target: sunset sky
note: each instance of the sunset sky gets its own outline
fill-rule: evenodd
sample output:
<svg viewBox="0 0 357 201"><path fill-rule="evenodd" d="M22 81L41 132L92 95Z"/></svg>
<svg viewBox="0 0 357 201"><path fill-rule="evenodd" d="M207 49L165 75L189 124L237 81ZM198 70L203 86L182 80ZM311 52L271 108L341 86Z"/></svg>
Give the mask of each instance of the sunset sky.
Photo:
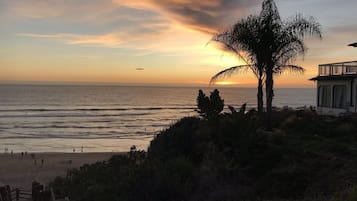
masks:
<svg viewBox="0 0 357 201"><path fill-rule="evenodd" d="M213 34L230 26L238 20L259 12L262 0L207 0L201 1L185 0L25 0L0 0L0 83L30 81L35 82L106 83L180 85L206 85L214 74L224 68L243 63L233 56L216 49L214 44L207 44ZM276 79L276 85L282 87L299 86L315 86L308 79L316 75L318 63L324 63L357 60L357 48L347 47L348 43L357 42L357 0L275 0L283 19L298 13L313 16L322 24L323 40L307 38L306 43L309 49L304 59L300 58L294 63L306 68L306 72L303 76L282 75ZM224 83L233 83L239 86L256 86L256 79L248 72L224 80Z"/></svg>

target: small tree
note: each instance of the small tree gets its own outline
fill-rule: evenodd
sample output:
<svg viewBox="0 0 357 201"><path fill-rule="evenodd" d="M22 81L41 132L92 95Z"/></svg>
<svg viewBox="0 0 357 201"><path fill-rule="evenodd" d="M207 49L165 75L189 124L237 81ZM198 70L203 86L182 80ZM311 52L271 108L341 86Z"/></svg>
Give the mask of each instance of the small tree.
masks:
<svg viewBox="0 0 357 201"><path fill-rule="evenodd" d="M197 98L197 108L196 110L202 118L207 119L213 119L218 117L219 113L223 110L224 106L224 100L220 97L219 92L216 88L210 95L209 97L205 95L203 91L201 90L200 89Z"/></svg>

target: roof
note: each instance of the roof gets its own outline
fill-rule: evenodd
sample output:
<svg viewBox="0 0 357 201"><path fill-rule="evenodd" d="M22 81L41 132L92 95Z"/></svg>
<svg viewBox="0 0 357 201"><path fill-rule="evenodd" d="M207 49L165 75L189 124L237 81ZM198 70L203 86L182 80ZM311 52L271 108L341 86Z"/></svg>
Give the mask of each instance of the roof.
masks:
<svg viewBox="0 0 357 201"><path fill-rule="evenodd" d="M333 65L331 66L338 65L343 65L352 64L353 66L353 63L356 63L355 65L357 65L357 61L356 59L355 61L351 61L339 62L332 63L320 64L318 65L320 66ZM357 41L356 44L357 46Z"/></svg>
<svg viewBox="0 0 357 201"><path fill-rule="evenodd" d="M357 42L353 43L352 43L347 46L357 47Z"/></svg>
<svg viewBox="0 0 357 201"><path fill-rule="evenodd" d="M356 78L357 78L357 74L346 74L342 75L336 75L322 76L318 76L310 79L308 80L315 81L332 80L352 80Z"/></svg>

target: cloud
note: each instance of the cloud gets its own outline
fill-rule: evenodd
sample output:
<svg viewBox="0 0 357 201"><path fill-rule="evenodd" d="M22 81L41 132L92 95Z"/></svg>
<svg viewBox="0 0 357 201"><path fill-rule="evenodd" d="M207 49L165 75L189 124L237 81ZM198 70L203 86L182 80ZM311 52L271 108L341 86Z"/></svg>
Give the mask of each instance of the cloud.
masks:
<svg viewBox="0 0 357 201"><path fill-rule="evenodd" d="M183 0L173 0L169 1L165 0L149 0L145 1L131 0L116 0L112 1L119 5L137 9L151 9L189 28L211 34L229 25L238 19L248 14L261 3L259 0L207 0L203 1Z"/></svg>
<svg viewBox="0 0 357 201"><path fill-rule="evenodd" d="M123 32L120 32L116 33L112 33L97 35L91 35L69 34L64 33L56 34L43 34L25 33L21 33L16 35L23 37L42 38L55 39L63 41L67 44L74 45L91 45L109 47L115 48L117 47L121 47L132 42L141 40L145 38L151 34L131 35L130 34Z"/></svg>
<svg viewBox="0 0 357 201"><path fill-rule="evenodd" d="M24 37L40 38L44 38L61 40L68 44L79 44L96 45L100 45L104 46L113 47L121 44L124 42L119 38L122 38L113 34L95 35L89 35L69 34L64 33L56 34L43 34L25 33L21 33L16 35Z"/></svg>
<svg viewBox="0 0 357 201"><path fill-rule="evenodd" d="M94 0L75 0L77 1L69 0L19 0L13 1L9 0L5 0L4 6L8 7L7 11L17 18L23 18L34 19L49 18L60 17L71 18L72 20L81 19L91 16L95 17L103 13L107 13L116 8L115 7L110 0L100 0L102 1Z"/></svg>
<svg viewBox="0 0 357 201"><path fill-rule="evenodd" d="M172 44L171 39L178 34L173 31L177 31L177 27L185 27L180 32L188 32L192 30L198 31L209 36L221 29L226 27L236 20L244 15L249 13L251 8L257 5L259 0L207 0L203 1L183 0L108 0L21 0L15 1L5 0L2 8L8 16L7 21L25 20L26 24L26 30L20 32L19 36L54 39L63 41L67 44L78 45L92 45L110 47L133 47L137 49L148 49L154 46L160 49L170 49L170 47L165 47L155 44L149 44L154 41L162 40L166 37L168 43ZM134 43L139 46L134 47Z"/></svg>
<svg viewBox="0 0 357 201"><path fill-rule="evenodd" d="M110 33L96 34L88 35L90 34L80 34L56 33L52 34L30 33L18 33L17 36L52 40L56 40L64 43L70 45L95 46L112 48L127 49L134 50L134 55L138 56L142 56L155 53L160 53L161 55L174 56L188 54L193 54L196 52L201 52L210 49L204 46L211 36L207 36L202 33L190 31L183 27L177 26L172 26L165 29L159 29L154 31L132 32L132 33L125 30L118 30Z"/></svg>
<svg viewBox="0 0 357 201"><path fill-rule="evenodd" d="M49 38L60 39L64 38L70 34L51 34L53 35L49 34L41 34L25 33L21 33L16 35L21 36L27 37L40 38Z"/></svg>
<svg viewBox="0 0 357 201"><path fill-rule="evenodd" d="M211 34L233 23L238 19L251 13L252 9L260 6L261 0L207 0L203 1L187 0L88 0L18 0L14 1L8 0L4 0L2 7L8 14L15 18L36 19L55 19L59 21L65 21L73 23L87 23L100 25L113 23L118 25L130 22L139 24L154 20L161 21L169 21L172 23L178 23L186 27L206 33Z"/></svg>
<svg viewBox="0 0 357 201"><path fill-rule="evenodd" d="M67 44L74 45L80 45L99 46L117 48L126 48L134 47L136 49L141 47L135 47L133 43L157 40L168 31L171 30L172 24L167 20L156 13L149 10L136 9L125 6L121 6L112 2L111 0L63 0L59 1L51 0L20 0L12 2L7 1L7 11L11 11L16 19L19 21L25 20L26 25L23 30L19 25L17 30L20 30L17 35L23 37L44 38L63 41Z"/></svg>
<svg viewBox="0 0 357 201"><path fill-rule="evenodd" d="M45 38L53 40L63 41L65 44L72 45L97 46L115 48L125 48L135 50L137 55L144 55L154 53L163 53L170 55L187 54L188 51L201 51L213 33L230 25L238 19L251 13L251 9L256 8L260 0L208 0L204 1L182 0L144 0L79 0L19 0L15 1L5 0L9 11L18 19L25 19L26 23L34 23L34 26L26 25L26 29L18 31L20 37Z"/></svg>

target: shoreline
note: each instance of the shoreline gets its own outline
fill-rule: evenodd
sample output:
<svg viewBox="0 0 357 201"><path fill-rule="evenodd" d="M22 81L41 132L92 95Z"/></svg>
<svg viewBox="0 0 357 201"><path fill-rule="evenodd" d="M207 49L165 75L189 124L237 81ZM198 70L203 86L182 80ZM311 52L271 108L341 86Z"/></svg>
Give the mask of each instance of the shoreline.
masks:
<svg viewBox="0 0 357 201"><path fill-rule="evenodd" d="M0 186L8 185L12 188L20 188L29 190L33 181L36 181L46 185L57 176L65 176L68 169L77 168L85 164L93 163L110 159L113 155L122 154L125 152L78 152L74 153L64 152L33 152L22 155L21 153L0 153Z"/></svg>

